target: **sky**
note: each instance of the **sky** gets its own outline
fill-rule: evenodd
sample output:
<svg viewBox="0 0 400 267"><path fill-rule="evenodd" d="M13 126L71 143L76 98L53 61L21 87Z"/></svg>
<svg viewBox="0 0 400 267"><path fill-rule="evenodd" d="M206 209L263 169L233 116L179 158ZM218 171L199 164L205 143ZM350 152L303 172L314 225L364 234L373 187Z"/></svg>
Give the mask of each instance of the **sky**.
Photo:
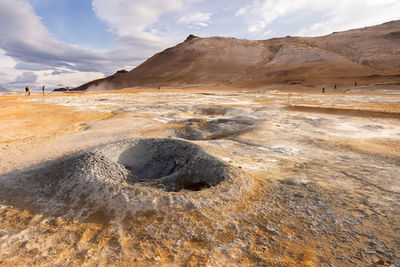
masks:
<svg viewBox="0 0 400 267"><path fill-rule="evenodd" d="M50 89L69 86L74 87L95 79L102 78L122 69L131 70L156 53L182 42L190 33L201 37L222 36L251 39L256 40L287 36L319 36L350 29L380 24L388 21L400 19L400 0L326 0L322 1L308 0L150 0L142 1L134 0L0 0L0 88L23 90L27 85L36 90L44 85Z"/></svg>

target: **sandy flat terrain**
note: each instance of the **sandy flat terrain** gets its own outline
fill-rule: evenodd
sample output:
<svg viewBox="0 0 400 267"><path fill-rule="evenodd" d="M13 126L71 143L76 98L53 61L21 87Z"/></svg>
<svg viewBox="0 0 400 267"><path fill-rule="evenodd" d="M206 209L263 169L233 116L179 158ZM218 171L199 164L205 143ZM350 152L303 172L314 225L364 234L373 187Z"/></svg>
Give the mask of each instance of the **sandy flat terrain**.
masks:
<svg viewBox="0 0 400 267"><path fill-rule="evenodd" d="M63 94L54 93L47 96L0 95L0 194L0 265L41 265L130 266L134 264L203 266L233 265L268 266L364 266L378 263L395 266L400 265L400 179L400 95L390 92L367 93L363 92L327 94L309 93L280 93L276 91L243 92L233 91L203 92L196 89L190 90L135 91L131 90L97 93ZM101 181L101 186L71 177L83 170L89 159L98 165L109 156L74 156L78 152L136 138L174 138L197 145L208 154L232 168L232 186L224 182L196 191L162 192L150 185L129 184L124 181ZM121 172L121 177L130 173L106 162L104 172ZM155 145L138 150L136 159L145 158ZM69 196L80 193L85 196L76 204ZM144 197L136 199L131 190L139 190ZM237 177L247 177L244 184L240 186ZM44 175L46 168L52 173L49 178ZM67 162L57 160L69 155ZM59 184L54 177L67 181Z"/></svg>

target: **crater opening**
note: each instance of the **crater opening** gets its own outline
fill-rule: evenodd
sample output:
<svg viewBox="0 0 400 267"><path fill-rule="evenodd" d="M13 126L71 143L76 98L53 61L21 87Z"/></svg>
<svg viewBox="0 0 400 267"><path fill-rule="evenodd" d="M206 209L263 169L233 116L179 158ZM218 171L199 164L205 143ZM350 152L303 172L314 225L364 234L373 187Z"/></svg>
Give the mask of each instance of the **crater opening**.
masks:
<svg viewBox="0 0 400 267"><path fill-rule="evenodd" d="M178 129L177 134L178 137L189 140L214 140L234 137L252 130L256 127L257 121L254 119L246 117L237 117L216 119L212 120L207 120L194 118L184 121L184 125Z"/></svg>
<svg viewBox="0 0 400 267"><path fill-rule="evenodd" d="M208 154L198 146L185 141L173 139L142 139L137 142L129 146L119 156L118 163L122 165L129 171L128 182L135 184L154 188L170 192L187 191L200 191L217 185L226 178L226 166L223 162Z"/></svg>

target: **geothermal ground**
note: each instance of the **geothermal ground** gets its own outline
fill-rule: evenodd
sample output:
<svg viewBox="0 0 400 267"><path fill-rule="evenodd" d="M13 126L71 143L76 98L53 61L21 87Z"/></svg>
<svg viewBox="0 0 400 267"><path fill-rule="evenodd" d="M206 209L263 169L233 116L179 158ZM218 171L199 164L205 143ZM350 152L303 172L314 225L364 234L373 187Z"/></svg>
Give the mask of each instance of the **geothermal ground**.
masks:
<svg viewBox="0 0 400 267"><path fill-rule="evenodd" d="M77 266L183 265L188 266L248 265L253 266L339 266L400 265L400 94L389 90L371 93L367 91L291 94L274 91L246 92L221 91L216 93L172 90L158 92L147 90L137 92L129 90L109 93L50 94L46 96L30 96L3 94L0 99L0 265L7 266Z"/></svg>

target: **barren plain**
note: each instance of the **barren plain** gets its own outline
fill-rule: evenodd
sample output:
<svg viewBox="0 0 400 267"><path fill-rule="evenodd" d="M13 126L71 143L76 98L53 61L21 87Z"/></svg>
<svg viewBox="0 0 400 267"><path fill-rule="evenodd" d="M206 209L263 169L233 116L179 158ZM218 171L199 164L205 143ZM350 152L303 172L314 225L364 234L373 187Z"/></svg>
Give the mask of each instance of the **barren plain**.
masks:
<svg viewBox="0 0 400 267"><path fill-rule="evenodd" d="M163 89L159 92L150 90L76 93L53 93L46 96L32 96L4 93L0 98L0 266L133 266L163 265L168 266L349 266L400 265L400 94L395 91L365 91L321 93L283 93L276 91L218 91L212 93L195 88L183 90Z"/></svg>

